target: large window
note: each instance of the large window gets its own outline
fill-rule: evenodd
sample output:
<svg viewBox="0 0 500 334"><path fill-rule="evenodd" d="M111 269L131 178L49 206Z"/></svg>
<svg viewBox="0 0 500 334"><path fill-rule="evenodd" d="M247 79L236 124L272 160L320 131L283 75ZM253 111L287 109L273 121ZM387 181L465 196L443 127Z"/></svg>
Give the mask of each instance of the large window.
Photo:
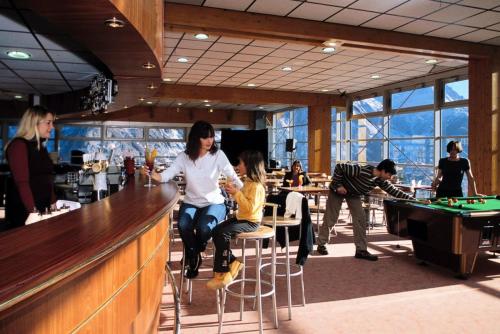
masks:
<svg viewBox="0 0 500 334"><path fill-rule="evenodd" d="M395 160L398 166L398 175L403 183L430 184L434 177L439 158L447 156L446 145L451 140L461 140L464 150L460 156L468 157L468 80L454 78L453 80L442 80L439 87L430 84L414 88L385 92L383 96L372 96L352 102L352 114L345 116L332 108L332 122L331 126L332 136L332 171L336 161L351 161L357 163L375 164L386 157ZM466 179L463 185L464 193L468 193ZM436 94L437 90L443 94ZM390 100L384 102L385 97Z"/></svg>
<svg viewBox="0 0 500 334"><path fill-rule="evenodd" d="M273 138L273 144L270 158L280 161L282 166L290 166L291 160L297 159L301 160L304 169L308 169L308 108L298 108L282 112L277 113L274 115ZM295 150L292 152L286 152L286 143L287 139L295 139Z"/></svg>

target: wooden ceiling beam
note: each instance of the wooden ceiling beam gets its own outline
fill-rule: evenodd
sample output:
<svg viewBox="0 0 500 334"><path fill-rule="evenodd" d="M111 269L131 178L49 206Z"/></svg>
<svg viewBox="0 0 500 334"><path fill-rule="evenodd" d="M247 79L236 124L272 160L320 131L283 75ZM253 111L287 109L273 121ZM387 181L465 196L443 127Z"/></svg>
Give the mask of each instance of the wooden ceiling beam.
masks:
<svg viewBox="0 0 500 334"><path fill-rule="evenodd" d="M257 39L264 37L268 39L308 43L319 45L323 42L332 39L340 41L350 46L403 53L418 54L425 56L429 56L459 59L467 59L471 57L491 57L498 47L462 41L390 31L294 18L236 11L205 7L172 3L165 3L165 28L169 30L205 32Z"/></svg>
<svg viewBox="0 0 500 334"><path fill-rule="evenodd" d="M338 95L313 93L271 90L224 87L199 86L193 85L166 84L162 84L154 97L156 99L167 99L206 100L231 103L252 104L285 104L301 106L323 105L343 107L347 104L345 98Z"/></svg>

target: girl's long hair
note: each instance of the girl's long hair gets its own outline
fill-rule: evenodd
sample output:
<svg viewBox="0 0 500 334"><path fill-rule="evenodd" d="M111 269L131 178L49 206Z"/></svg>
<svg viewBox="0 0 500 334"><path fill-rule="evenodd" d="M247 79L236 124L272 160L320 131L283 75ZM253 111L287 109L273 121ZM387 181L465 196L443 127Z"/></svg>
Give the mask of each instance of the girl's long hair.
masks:
<svg viewBox="0 0 500 334"><path fill-rule="evenodd" d="M49 114L55 115L46 108L42 106L38 105L28 108L23 115L19 123L17 131L13 139L6 144L5 149L6 150L12 141L17 138L22 138L27 140L31 140L35 139L37 142L37 147L39 151L41 147L41 140L40 135L38 131L38 124Z"/></svg>
<svg viewBox="0 0 500 334"><path fill-rule="evenodd" d="M189 156L190 159L194 161L198 158L201 145L200 139L203 138L215 137L215 131L212 125L205 121L197 121L192 126L188 136L188 141L186 147L185 153ZM218 148L215 141L209 151L211 154L215 154L217 152Z"/></svg>
<svg viewBox="0 0 500 334"><path fill-rule="evenodd" d="M239 159L243 162L246 168L247 174L246 172L246 177L254 182L261 183L265 188L266 184L266 174L263 156L259 151L248 150L243 152L239 155Z"/></svg>

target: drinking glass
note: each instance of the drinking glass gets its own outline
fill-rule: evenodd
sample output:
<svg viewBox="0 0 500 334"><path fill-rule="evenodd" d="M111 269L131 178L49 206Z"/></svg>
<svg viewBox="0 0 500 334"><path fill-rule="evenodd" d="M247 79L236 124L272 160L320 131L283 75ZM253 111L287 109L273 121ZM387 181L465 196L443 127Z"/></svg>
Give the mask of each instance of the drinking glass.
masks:
<svg viewBox="0 0 500 334"><path fill-rule="evenodd" d="M148 183L143 186L148 187L155 187L156 185L151 183L151 179L152 173L154 169L154 165L156 154L156 150L155 148L152 152L147 148L146 147L145 156L145 160L146 166L148 169Z"/></svg>

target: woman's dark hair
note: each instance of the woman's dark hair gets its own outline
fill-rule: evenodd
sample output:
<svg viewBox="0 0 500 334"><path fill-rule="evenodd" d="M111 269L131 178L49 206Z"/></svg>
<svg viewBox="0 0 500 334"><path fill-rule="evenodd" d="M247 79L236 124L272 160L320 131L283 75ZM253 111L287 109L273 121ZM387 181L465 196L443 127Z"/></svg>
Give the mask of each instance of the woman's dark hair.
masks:
<svg viewBox="0 0 500 334"><path fill-rule="evenodd" d="M292 173L294 171L294 167L297 165L299 165L300 169L299 173L302 172L303 172L303 168L300 160L297 160L293 161L291 168Z"/></svg>
<svg viewBox="0 0 500 334"><path fill-rule="evenodd" d="M188 136L188 140L185 152L189 157L193 161L197 159L199 155L199 151L201 146L200 139L212 138L215 137L215 131L212 125L205 121L197 121L192 126ZM215 140L212 146L209 151L213 155L218 149Z"/></svg>
<svg viewBox="0 0 500 334"><path fill-rule="evenodd" d="M254 182L261 183L265 188L266 182L266 174L263 156L259 151L248 150L243 152L239 155L239 159L243 162L246 168L246 177Z"/></svg>
<svg viewBox="0 0 500 334"><path fill-rule="evenodd" d="M447 152L449 153L454 149L452 148L456 148L457 152L460 153L464 150L463 149L461 143L458 141L450 141L447 145Z"/></svg>

